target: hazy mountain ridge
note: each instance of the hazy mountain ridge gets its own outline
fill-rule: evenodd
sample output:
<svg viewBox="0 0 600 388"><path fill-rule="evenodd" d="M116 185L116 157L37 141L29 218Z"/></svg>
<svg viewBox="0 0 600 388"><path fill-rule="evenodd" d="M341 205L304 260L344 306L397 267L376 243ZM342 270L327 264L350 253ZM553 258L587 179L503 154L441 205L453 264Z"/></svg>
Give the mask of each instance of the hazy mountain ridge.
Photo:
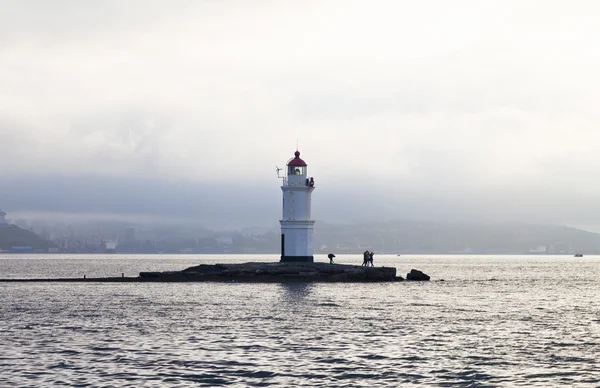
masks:
<svg viewBox="0 0 600 388"><path fill-rule="evenodd" d="M32 252L34 250L47 252L49 248L56 246L51 242L44 239L31 231L25 230L14 225L10 225L5 227L0 228L0 250L12 251L20 249L16 247L31 247Z"/></svg>
<svg viewBox="0 0 600 388"><path fill-rule="evenodd" d="M600 253L600 234L590 232L571 227L550 225L453 223L405 221L386 221L344 225L316 222L313 243L315 254L336 253L360 253L367 249L380 253L401 254L407 253L434 254L458 254L462 253L481 254L491 253L506 254L565 254L580 253L589 254ZM186 226L159 226L153 227L115 223L104 235L120 236L117 253L280 253L280 229L275 226L271 228L251 227L228 231L215 231L202 227L190 228ZM47 232L39 234L53 241L47 241L32 233L14 226L0 230L0 249L8 250L13 245L30 245L36 250L57 246L67 252L103 252L98 233L76 236L84 233L84 225L67 227L72 241L64 237L50 239ZM17 237L16 230L20 231Z"/></svg>
<svg viewBox="0 0 600 388"><path fill-rule="evenodd" d="M326 250L354 252L362 248L370 247L381 252L396 253L576 253L600 253L600 234L564 226L513 224L478 224L393 221L378 223L366 223L362 225L354 225L338 226L320 223L315 228L315 243L327 246Z"/></svg>

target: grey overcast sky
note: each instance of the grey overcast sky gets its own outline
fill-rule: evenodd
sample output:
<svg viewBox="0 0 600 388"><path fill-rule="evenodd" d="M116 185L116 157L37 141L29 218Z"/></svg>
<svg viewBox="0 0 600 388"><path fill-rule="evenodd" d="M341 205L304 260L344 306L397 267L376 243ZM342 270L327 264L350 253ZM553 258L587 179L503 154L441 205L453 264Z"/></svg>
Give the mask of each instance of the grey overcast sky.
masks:
<svg viewBox="0 0 600 388"><path fill-rule="evenodd" d="M449 220L495 222L561 223L600 231L600 43L600 1L507 0L339 1L158 1L0 0L0 207L14 216L66 214L193 220L211 227L276 225L280 214L280 188L274 171L292 156L297 143L318 185L313 195L313 215L316 220L335 222L374 219Z"/></svg>

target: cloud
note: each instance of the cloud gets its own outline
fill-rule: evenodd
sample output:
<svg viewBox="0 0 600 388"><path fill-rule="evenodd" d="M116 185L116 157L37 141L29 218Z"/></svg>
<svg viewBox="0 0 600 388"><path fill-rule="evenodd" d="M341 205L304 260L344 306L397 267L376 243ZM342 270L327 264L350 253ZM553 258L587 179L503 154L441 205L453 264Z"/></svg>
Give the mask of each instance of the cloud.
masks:
<svg viewBox="0 0 600 388"><path fill-rule="evenodd" d="M314 205L325 218L350 219L365 217L463 218L467 213L474 219L541 219L551 222L589 221L596 208L600 186L596 182L599 115L596 108L600 79L594 39L600 31L592 16L599 8L594 2L577 2L567 9L555 2L526 1L392 2L336 1L276 2L268 1L178 2L177 7L163 1L99 2L57 1L50 5L35 1L7 1L0 22L0 153L9 161L0 174L20 196L2 196L2 207L23 211L122 212L188 216L180 204L188 203L189 217L230 218L240 222L261 212L234 214L198 194L207 186L216 197L244 203L246 208L266 210L264 197L279 201L273 169L291 157L297 142L319 186ZM94 187L101 195L87 189L79 193L78 184ZM68 180L59 194L52 184ZM149 181L166 190L161 193L149 188Z"/></svg>

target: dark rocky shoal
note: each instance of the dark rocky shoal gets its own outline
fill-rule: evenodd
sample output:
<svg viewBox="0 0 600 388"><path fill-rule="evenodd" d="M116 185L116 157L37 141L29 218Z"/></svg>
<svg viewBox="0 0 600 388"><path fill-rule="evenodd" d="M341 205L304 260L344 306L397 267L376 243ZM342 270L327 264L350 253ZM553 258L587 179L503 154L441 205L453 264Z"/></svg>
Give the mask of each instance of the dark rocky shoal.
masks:
<svg viewBox="0 0 600 388"><path fill-rule="evenodd" d="M182 271L168 272L140 272L140 278L153 279L157 281L229 281L252 282L311 281L334 282L379 282L404 280L396 277L396 268L390 267L366 267L351 265L320 263L286 262L252 263L238 264L204 264L188 268Z"/></svg>
<svg viewBox="0 0 600 388"><path fill-rule="evenodd" d="M251 262L240 264L203 264L180 271L154 272L141 272L138 277L112 277L92 278L83 276L78 278L40 279L0 279L0 282L383 282L400 281L405 279L396 276L396 267L365 267L353 265L322 263L282 262Z"/></svg>
<svg viewBox="0 0 600 388"><path fill-rule="evenodd" d="M91 278L85 276L77 278L39 279L0 279L0 282L382 282L403 281L402 277L396 276L396 267L366 267L353 265L322 263L284 262L251 262L239 264L203 264L180 271L154 272L141 272L138 277L113 277ZM406 280L429 280L429 276L417 270L412 269Z"/></svg>

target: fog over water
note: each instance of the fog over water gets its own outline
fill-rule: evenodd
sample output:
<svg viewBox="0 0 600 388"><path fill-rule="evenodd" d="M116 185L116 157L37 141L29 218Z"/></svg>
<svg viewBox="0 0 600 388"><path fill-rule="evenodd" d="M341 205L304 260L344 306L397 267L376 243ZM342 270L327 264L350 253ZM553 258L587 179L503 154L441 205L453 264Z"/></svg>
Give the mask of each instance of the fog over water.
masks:
<svg viewBox="0 0 600 388"><path fill-rule="evenodd" d="M597 180L600 117L596 106L600 96L599 54L595 41L600 32L596 19L600 6L596 2L518 1L400 1L214 2L178 1L177 5L162 1L43 2L3 0L0 23L0 153L6 162L0 173L0 207L13 218L49 214L192 220L219 227L274 224L280 215L280 193L274 169L292 157L297 143L316 183L313 217L322 221L339 222L385 218L552 223L580 226L600 232L600 185Z"/></svg>

